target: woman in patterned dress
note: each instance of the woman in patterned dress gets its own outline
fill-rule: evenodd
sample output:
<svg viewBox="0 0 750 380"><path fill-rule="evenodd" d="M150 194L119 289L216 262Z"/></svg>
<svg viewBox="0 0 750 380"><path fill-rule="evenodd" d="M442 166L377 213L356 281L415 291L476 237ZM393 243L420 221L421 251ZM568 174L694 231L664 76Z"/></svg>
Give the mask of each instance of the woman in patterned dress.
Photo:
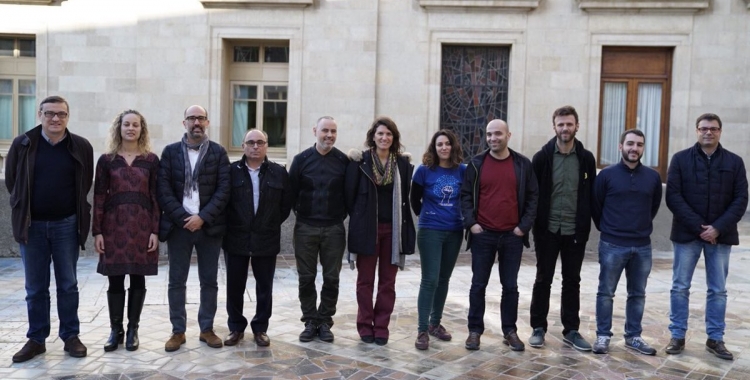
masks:
<svg viewBox="0 0 750 380"><path fill-rule="evenodd" d="M96 168L92 233L95 239L95 249L99 256L97 272L108 277L109 285L107 296L111 329L111 334L104 346L105 351L115 351L124 339L123 318L125 303L125 275L130 275L130 286L128 294L128 329L125 344L127 350L134 351L139 347L138 328L146 293L144 275L157 275L158 255L158 225L160 212L156 196L156 182L159 163L158 157L151 151L146 120L137 110L125 110L115 118L110 129L109 151L99 158Z"/></svg>

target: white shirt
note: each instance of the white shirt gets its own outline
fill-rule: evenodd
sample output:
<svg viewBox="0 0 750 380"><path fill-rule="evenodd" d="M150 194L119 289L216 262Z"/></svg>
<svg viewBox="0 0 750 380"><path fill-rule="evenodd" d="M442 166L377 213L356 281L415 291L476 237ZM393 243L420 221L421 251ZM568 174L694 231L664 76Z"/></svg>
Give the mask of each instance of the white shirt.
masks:
<svg viewBox="0 0 750 380"><path fill-rule="evenodd" d="M192 191L192 193L183 197L183 207L189 214L193 215L197 215L200 210L200 203L199 192L197 189ZM191 168L195 168L198 162L199 151L197 150L188 149L188 155L190 162Z"/></svg>
<svg viewBox="0 0 750 380"><path fill-rule="evenodd" d="M254 213L257 213L259 200L260 191L259 186L260 188L260 178L259 180L260 167L256 169L253 169L248 166L248 171L252 182L253 192L253 199Z"/></svg>

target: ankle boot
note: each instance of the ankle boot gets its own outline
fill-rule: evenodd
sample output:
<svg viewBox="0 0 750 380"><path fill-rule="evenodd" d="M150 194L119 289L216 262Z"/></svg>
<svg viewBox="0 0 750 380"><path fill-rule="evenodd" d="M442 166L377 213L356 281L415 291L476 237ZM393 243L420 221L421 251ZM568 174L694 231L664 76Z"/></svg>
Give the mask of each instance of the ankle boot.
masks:
<svg viewBox="0 0 750 380"><path fill-rule="evenodd" d="M128 351L134 351L138 349L139 345L138 330L140 318L145 299L146 289L129 289L128 300L128 327L125 346Z"/></svg>
<svg viewBox="0 0 750 380"><path fill-rule="evenodd" d="M119 344L123 343L124 336L123 321L123 317L125 298L125 293L113 293L108 291L107 296L109 313L111 330L110 336L104 346L105 352L110 352L116 350Z"/></svg>

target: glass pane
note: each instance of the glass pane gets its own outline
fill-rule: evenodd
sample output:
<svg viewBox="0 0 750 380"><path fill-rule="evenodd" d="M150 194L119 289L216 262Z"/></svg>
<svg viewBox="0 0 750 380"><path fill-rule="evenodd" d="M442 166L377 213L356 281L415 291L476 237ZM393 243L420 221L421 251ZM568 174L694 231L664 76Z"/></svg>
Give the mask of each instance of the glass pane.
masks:
<svg viewBox="0 0 750 380"><path fill-rule="evenodd" d="M21 57L36 57L36 52L35 39L19 39L19 48Z"/></svg>
<svg viewBox="0 0 750 380"><path fill-rule="evenodd" d="M234 49L234 62L259 62L260 47L256 46L235 46Z"/></svg>
<svg viewBox="0 0 750 380"><path fill-rule="evenodd" d="M0 94L6 95L7 94L12 96L13 92L13 81L10 79L0 79Z"/></svg>
<svg viewBox="0 0 750 380"><path fill-rule="evenodd" d="M257 99L257 86L239 85L234 85L234 90L233 99L235 100L248 99L253 100Z"/></svg>
<svg viewBox="0 0 750 380"><path fill-rule="evenodd" d="M19 126L19 134L24 133L30 130L36 126L36 98L33 94L29 96L19 96L19 116L18 120Z"/></svg>
<svg viewBox="0 0 750 380"><path fill-rule="evenodd" d="M11 38L0 38L0 56L13 56L14 54L14 45L15 39Z"/></svg>
<svg viewBox="0 0 750 380"><path fill-rule="evenodd" d="M26 95L35 95L35 80L19 80L19 94Z"/></svg>
<svg viewBox="0 0 750 380"><path fill-rule="evenodd" d="M264 61L274 63L289 63L289 47L265 47L265 56Z"/></svg>
<svg viewBox="0 0 750 380"><path fill-rule="evenodd" d="M600 161L601 165L611 165L620 162L620 154L618 148L620 134L625 131L627 91L627 84L618 82L605 82L602 103L602 122L600 140L601 144Z"/></svg>
<svg viewBox="0 0 750 380"><path fill-rule="evenodd" d="M662 83L640 83L638 87L638 103L636 127L644 132L646 143L642 163L648 166L655 167L659 165L659 151L662 101Z"/></svg>
<svg viewBox="0 0 750 380"><path fill-rule="evenodd" d="M285 147L286 141L286 130L287 108L287 102L263 102L263 129L268 135L269 147Z"/></svg>
<svg viewBox="0 0 750 380"><path fill-rule="evenodd" d="M12 122L13 118L12 105L12 95L0 95L0 138L5 140L13 138L13 131Z"/></svg>
<svg viewBox="0 0 750 380"><path fill-rule="evenodd" d="M264 100L287 100L287 86L264 86Z"/></svg>
<svg viewBox="0 0 750 380"><path fill-rule="evenodd" d="M232 133L232 147L241 147L246 131L253 128L256 128L257 124L257 103L254 101L239 101L235 100L233 108Z"/></svg>

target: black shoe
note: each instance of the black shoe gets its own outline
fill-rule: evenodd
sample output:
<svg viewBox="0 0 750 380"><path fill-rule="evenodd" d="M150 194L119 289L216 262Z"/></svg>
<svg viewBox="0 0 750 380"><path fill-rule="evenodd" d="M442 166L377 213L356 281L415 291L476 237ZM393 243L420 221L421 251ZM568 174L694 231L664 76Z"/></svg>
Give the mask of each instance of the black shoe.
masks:
<svg viewBox="0 0 750 380"><path fill-rule="evenodd" d="M684 339L671 338L669 343L664 351L668 354L679 354L684 350L685 344L685 339L683 338Z"/></svg>
<svg viewBox="0 0 750 380"><path fill-rule="evenodd" d="M232 331L229 335L224 341L224 345L227 346L234 346L238 344L244 337L244 332Z"/></svg>
<svg viewBox="0 0 750 380"><path fill-rule="evenodd" d="M138 331L140 319L146 295L146 289L129 289L128 300L128 328L126 336L125 345L127 351L136 351L139 347L139 342Z"/></svg>
<svg viewBox="0 0 750 380"><path fill-rule="evenodd" d="M706 350L714 355L719 358L727 360L733 360L733 354L727 350L723 341L717 340L708 339L706 343Z"/></svg>
<svg viewBox="0 0 750 380"><path fill-rule="evenodd" d="M46 347L44 343L38 343L32 340L28 340L21 350L20 350L13 356L12 361L15 363L19 363L27 361L42 353L46 352Z"/></svg>
<svg viewBox="0 0 750 380"><path fill-rule="evenodd" d="M509 346L512 351L525 351L525 345L520 339L515 331L512 331L505 336L503 342L504 344Z"/></svg>
<svg viewBox="0 0 750 380"><path fill-rule="evenodd" d="M388 338L384 338L376 337L374 339L374 343L379 346L383 346L387 344L388 342Z"/></svg>
<svg viewBox="0 0 750 380"><path fill-rule="evenodd" d="M470 332L468 337L466 340L465 344L465 348L469 350L479 350L480 346L480 338L481 334L477 332Z"/></svg>
<svg viewBox="0 0 750 380"><path fill-rule="evenodd" d="M303 331L299 336L299 340L302 342L309 342L311 341L317 336L318 330L317 328L312 321L307 321L305 325L305 329Z"/></svg>
<svg viewBox="0 0 750 380"><path fill-rule="evenodd" d="M109 314L111 331L110 335L103 348L105 352L110 352L116 350L120 344L124 343L125 332L123 326L123 318L125 302L125 293L115 293L107 291L108 310Z"/></svg>
<svg viewBox="0 0 750 380"><path fill-rule="evenodd" d="M82 343L77 335L73 335L75 336L70 337L65 341L64 346L64 351L69 353L71 357L81 358L87 356L87 349Z"/></svg>
<svg viewBox="0 0 750 380"><path fill-rule="evenodd" d="M374 336L370 335L366 335L360 337L363 342L366 343L373 343L375 339Z"/></svg>
<svg viewBox="0 0 750 380"><path fill-rule="evenodd" d="M334 334L331 332L330 327L326 324L324 323L319 326L318 327L318 335L321 341L327 342L330 343L334 341Z"/></svg>

